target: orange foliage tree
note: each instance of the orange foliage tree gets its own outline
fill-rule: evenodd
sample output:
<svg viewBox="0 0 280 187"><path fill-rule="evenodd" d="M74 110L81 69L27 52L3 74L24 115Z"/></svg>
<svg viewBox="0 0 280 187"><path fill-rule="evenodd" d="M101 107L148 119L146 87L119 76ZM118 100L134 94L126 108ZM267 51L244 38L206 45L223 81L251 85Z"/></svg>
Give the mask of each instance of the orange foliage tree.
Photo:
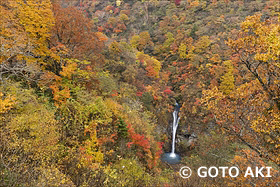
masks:
<svg viewBox="0 0 280 187"><path fill-rule="evenodd" d="M60 44L65 45L68 51L68 55L73 58L84 60L88 60L92 62L92 64L96 64L102 62L103 57L100 53L104 46L104 41L107 40L106 36L98 32L94 32L93 28L93 24L89 18L85 17L83 13L75 7L71 7L63 8L58 4L53 4L53 11L56 23L54 27L53 27L51 40L50 43L52 48Z"/></svg>

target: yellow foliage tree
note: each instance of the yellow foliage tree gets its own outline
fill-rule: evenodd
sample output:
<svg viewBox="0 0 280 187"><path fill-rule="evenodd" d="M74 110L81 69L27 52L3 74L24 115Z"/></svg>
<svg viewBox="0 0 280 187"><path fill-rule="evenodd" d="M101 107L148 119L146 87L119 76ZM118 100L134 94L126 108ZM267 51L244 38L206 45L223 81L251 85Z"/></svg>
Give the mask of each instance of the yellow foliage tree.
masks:
<svg viewBox="0 0 280 187"><path fill-rule="evenodd" d="M143 33L142 31L139 35L135 35L131 38L130 43L132 47L136 48L140 51L143 51L146 47L151 46L155 45L154 44L152 41L151 37L150 36L149 32L145 31Z"/></svg>
<svg viewBox="0 0 280 187"><path fill-rule="evenodd" d="M5 98L3 98L4 95L1 91L0 93L0 114L3 113L7 112L8 111L12 108L14 104L15 98L10 95L9 95Z"/></svg>
<svg viewBox="0 0 280 187"><path fill-rule="evenodd" d="M227 95L234 89L234 82L233 69L232 62L230 61L225 61L224 63L226 67L227 71L221 78L221 82L222 81L220 85L220 89Z"/></svg>
<svg viewBox="0 0 280 187"><path fill-rule="evenodd" d="M225 61L228 71L222 78L222 82L219 88L212 86L212 89L203 91L202 103L213 113L217 123L221 126L223 130L232 135L253 150L260 156L269 159L280 167L280 137L279 133L280 129L280 93L280 87L278 79L279 75L279 59L280 45L279 47L280 35L279 22L276 18L262 22L258 13L257 15L247 17L245 21L241 24L241 30L236 34L236 38L228 40L228 44L232 49L233 55L238 58L240 63L235 66L235 71L242 71L242 82L234 86L234 79L232 74L233 68L230 61Z"/></svg>
<svg viewBox="0 0 280 187"><path fill-rule="evenodd" d="M58 149L57 143L59 138L58 129L59 127L55 119L54 114L55 111L45 105L44 102L35 95L32 89L29 90L21 88L18 83L14 83L7 86L0 85L0 89L8 96L4 100L0 99L1 106L0 119L0 132L1 140L0 138L1 164L1 176L7 176L7 186L12 183L18 185L35 186L36 182L33 180L28 180L29 176L38 177L41 173L40 168L44 165L53 165L53 167L57 167L54 162ZM12 106L12 110L8 111Z"/></svg>
<svg viewBox="0 0 280 187"><path fill-rule="evenodd" d="M43 1L39 0L16 0L14 5L13 3L13 5L17 10L19 21L19 23L24 29L27 33L29 38L32 42L34 48L33 52L34 52L36 56L38 56L42 57L50 55L50 52L48 48L48 44L47 42L51 35L51 29L53 25L54 27L54 20L52 10L52 5L50 0Z"/></svg>
<svg viewBox="0 0 280 187"><path fill-rule="evenodd" d="M183 59L187 58L187 53L186 55L187 50L187 46L185 44L181 43L178 50L179 50L180 59L181 58Z"/></svg>
<svg viewBox="0 0 280 187"><path fill-rule="evenodd" d="M145 54L142 52L138 52L136 56L137 56L137 57L141 64L142 62L146 68L147 74L147 76L157 78L159 78L159 74L161 67L161 62L154 58L155 57L150 57L149 55Z"/></svg>
<svg viewBox="0 0 280 187"><path fill-rule="evenodd" d="M53 25L54 27L54 20L51 8L52 6L50 0L43 1L37 0L16 0L14 1L9 1L5 2L2 6L0 5L1 22L0 31L1 42L4 46L4 50L1 55L2 60L13 60L10 58L15 58L18 60L26 60L30 62L36 62L39 64L44 64L43 60L45 56L50 56L51 52L48 47L48 41L50 38L50 32Z"/></svg>

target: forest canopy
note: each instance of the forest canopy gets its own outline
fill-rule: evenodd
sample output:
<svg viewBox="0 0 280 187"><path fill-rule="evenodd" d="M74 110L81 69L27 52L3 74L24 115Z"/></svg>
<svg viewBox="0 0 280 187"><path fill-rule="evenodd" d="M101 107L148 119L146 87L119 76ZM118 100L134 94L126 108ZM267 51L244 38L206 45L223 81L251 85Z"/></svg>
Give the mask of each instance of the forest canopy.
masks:
<svg viewBox="0 0 280 187"><path fill-rule="evenodd" d="M0 186L68 186L78 187L107 186L278 186L280 179L280 7L279 0L78 0L1 0L0 5ZM203 178L193 175L188 179L181 178L178 173L181 166L187 166L195 170L201 166L236 166L243 172L248 167L271 167L271 177L263 178L241 176L236 178L219 176L214 178L209 177ZM161 154L171 151L172 131L172 114L176 101L180 106L180 120L176 138L176 152L183 158L179 164L171 165L161 161Z"/></svg>

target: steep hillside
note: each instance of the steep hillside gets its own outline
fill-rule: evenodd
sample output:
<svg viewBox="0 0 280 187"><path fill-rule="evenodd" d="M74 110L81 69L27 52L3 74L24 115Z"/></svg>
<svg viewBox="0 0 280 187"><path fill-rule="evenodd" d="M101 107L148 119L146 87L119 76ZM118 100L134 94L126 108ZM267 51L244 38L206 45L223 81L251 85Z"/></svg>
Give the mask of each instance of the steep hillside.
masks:
<svg viewBox="0 0 280 187"><path fill-rule="evenodd" d="M0 181L0 186L160 186L278 186L280 179L280 84L279 80L280 28L280 3L275 0L99 0L1 0L0 5ZM172 114L176 101L180 106L180 120L176 141L176 151L182 158L180 164L170 165L161 161L161 154L171 150L171 134ZM220 173L217 177L198 177L197 172L200 166L210 167L215 166L238 167L241 173L238 177L224 176ZM244 177L246 168L271 167L269 177ZM187 166L193 169L193 175L188 179L182 178L178 173L182 166Z"/></svg>

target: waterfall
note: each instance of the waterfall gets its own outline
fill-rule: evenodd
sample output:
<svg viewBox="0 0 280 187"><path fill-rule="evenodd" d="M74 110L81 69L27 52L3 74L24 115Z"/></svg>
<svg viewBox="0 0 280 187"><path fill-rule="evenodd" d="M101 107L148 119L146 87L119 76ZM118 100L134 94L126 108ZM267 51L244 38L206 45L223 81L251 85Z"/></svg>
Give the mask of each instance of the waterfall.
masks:
<svg viewBox="0 0 280 187"><path fill-rule="evenodd" d="M170 153L164 153L161 158L162 161L171 164L176 164L180 163L181 157L176 153L175 152L175 145L176 133L180 118L178 115L179 113L180 107L178 103L176 102L174 111L173 112L173 116L172 133L172 149Z"/></svg>
<svg viewBox="0 0 280 187"><path fill-rule="evenodd" d="M178 117L179 109L180 108L178 103L176 101L175 110L173 112L173 117L172 132L172 150L170 156L172 157L176 157L175 150L175 141L177 128L179 123L180 117Z"/></svg>

